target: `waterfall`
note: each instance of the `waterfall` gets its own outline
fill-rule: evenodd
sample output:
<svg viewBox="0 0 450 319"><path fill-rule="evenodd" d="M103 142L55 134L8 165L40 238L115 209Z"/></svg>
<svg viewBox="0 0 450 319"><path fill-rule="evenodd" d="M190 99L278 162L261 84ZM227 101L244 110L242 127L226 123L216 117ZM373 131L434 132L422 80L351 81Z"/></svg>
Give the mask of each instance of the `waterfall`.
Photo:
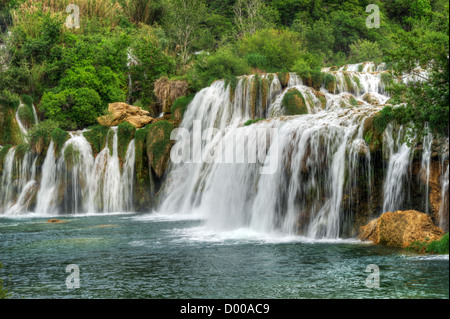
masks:
<svg viewBox="0 0 450 319"><path fill-rule="evenodd" d="M431 154L431 150L433 138L431 132L424 137L423 144L423 151L421 165L420 173L419 174L421 178L425 183L424 182L425 188L425 200L426 198L425 207L425 213L429 215L429 186L428 188L430 177L430 172Z"/></svg>
<svg viewBox="0 0 450 319"><path fill-rule="evenodd" d="M37 156L33 160L30 152L26 152L21 162L15 158L16 149L11 147L5 157L2 176L1 203L5 215L15 215L24 213L29 205L34 193L36 193L36 204L33 212L40 215L54 215L64 213L71 214L75 213L124 212L133 210L133 191L135 156L135 145L133 139L128 145L122 169L119 162L117 139L117 127L113 127L111 131L113 141L111 155L108 145L94 158L91 146L81 132L70 132L70 137L64 144L59 155L55 153L55 144L51 141L41 168L40 182L36 182L36 166ZM15 198L14 193L19 195ZM16 177L13 172L17 172Z"/></svg>
<svg viewBox="0 0 450 319"><path fill-rule="evenodd" d="M443 230L448 232L449 230L449 214L448 216L449 210L449 165L447 165L445 172L441 177L441 203L439 211L439 225Z"/></svg>
<svg viewBox="0 0 450 319"><path fill-rule="evenodd" d="M405 187L408 177L408 170L410 163L410 158L412 147L402 140L403 138L403 127L400 128L397 138L395 140L393 124L389 124L384 132L383 149L387 153L386 157L389 158L387 172L383 187L384 196L383 207L383 212L395 211L402 208L405 200Z"/></svg>
<svg viewBox="0 0 450 319"><path fill-rule="evenodd" d="M12 174L13 176L14 160L16 150L15 147L11 147L8 152L4 160L3 169L2 179L1 181L2 191L0 199L1 199L1 205L5 211L10 207L10 203L14 194L13 193L13 181Z"/></svg>
<svg viewBox="0 0 450 319"><path fill-rule="evenodd" d="M324 90L326 105L324 111L314 91L295 78L289 81L288 90L295 88L304 95L308 114L299 116L285 116L281 101L286 92L275 94L268 108L269 120L262 120L250 126L243 126L243 122L250 118L252 104L249 95L253 76L240 78L234 92L234 99L229 99L233 91L222 81L217 81L197 94L189 106L181 127L194 134L202 128L215 128L220 132L211 138L202 139L192 157L198 159L207 158L213 150L213 160L206 162L195 161L170 165L159 211L167 213L184 212L195 212L206 219L206 225L214 229L233 229L245 227L264 232L280 231L290 234L300 233L313 238L336 238L340 236L342 219L342 201L346 190L351 188L346 176L355 176L359 166L357 154L363 153L366 179L371 180L370 163L370 153L363 136L363 125L366 119L375 115L380 109L362 101L357 110L351 112L347 106L347 93L333 94ZM257 164L246 161L238 163L224 161L220 156L230 153L223 150L237 150L231 157L245 157L251 147L257 150L257 156L263 159ZM360 76L361 94L368 93L379 94L379 77ZM260 174L260 169L269 159L278 158L274 174ZM194 146L195 142L185 142L184 147ZM258 131L263 132L263 138L258 138ZM384 102L389 97L383 96ZM268 142L266 146L261 140Z"/></svg>
<svg viewBox="0 0 450 319"><path fill-rule="evenodd" d="M429 214L436 213L429 201L428 189L432 179L431 165L436 149L431 133L418 142L402 125L389 124L378 139L374 140L374 119L389 98L381 78L386 66L372 63L361 63L342 67L338 72L326 67L323 71L331 82L307 86L311 79L303 79L293 73L240 76L233 82L219 80L196 94L184 114L171 154L181 160L170 161L163 180L154 180L151 172L149 189L158 194L158 207L148 207L164 214L190 213L203 219L206 227L218 231L245 228L264 233L298 234L312 238L336 238L355 235L360 225L384 212L410 208L415 205ZM42 215L132 212L134 207L136 145L134 139L119 148L118 126L108 130L105 145L95 154L83 131L71 132L67 141L57 149L55 142L51 141L44 158L16 147L4 150L0 194L1 214L13 215L33 213ZM441 227L448 230L448 169L447 160L441 156L441 203L439 215ZM303 115L292 115L285 101L294 95L301 103ZM422 144L422 158L416 156ZM420 179L411 177L419 171L420 166ZM420 187L424 194L416 195ZM408 144L405 137L413 137ZM179 151L188 151L180 157Z"/></svg>
<svg viewBox="0 0 450 319"><path fill-rule="evenodd" d="M21 101L20 104L17 109L15 115L16 120L19 126L20 130L23 135L23 136L27 136L27 130L25 126L22 122L19 115L19 109L26 106Z"/></svg>

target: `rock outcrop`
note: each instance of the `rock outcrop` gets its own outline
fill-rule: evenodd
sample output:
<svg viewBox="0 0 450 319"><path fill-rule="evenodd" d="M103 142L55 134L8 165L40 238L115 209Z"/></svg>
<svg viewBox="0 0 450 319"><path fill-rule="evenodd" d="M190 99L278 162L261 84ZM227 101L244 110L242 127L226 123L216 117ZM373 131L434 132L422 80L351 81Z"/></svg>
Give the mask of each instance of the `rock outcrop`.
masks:
<svg viewBox="0 0 450 319"><path fill-rule="evenodd" d="M157 80L154 84L155 89L154 90L155 95L162 107L162 113L170 113L170 109L174 101L178 98L186 95L188 91L188 82L184 81L169 80L168 78L163 76Z"/></svg>
<svg viewBox="0 0 450 319"><path fill-rule="evenodd" d="M371 221L365 226L360 227L358 239L363 240L369 240L376 244L381 244L390 246L406 248L416 241L427 242L440 239L445 234L439 227L435 226L430 217L423 213L412 210L404 211L388 212L383 214L377 219Z"/></svg>
<svg viewBox="0 0 450 319"><path fill-rule="evenodd" d="M116 126L124 121L128 122L137 128L141 128L150 123L154 122L156 120L150 116L148 111L143 110L139 107L126 104L126 103L119 102L109 104L108 109L109 114L101 117L97 118L98 123L105 126Z"/></svg>

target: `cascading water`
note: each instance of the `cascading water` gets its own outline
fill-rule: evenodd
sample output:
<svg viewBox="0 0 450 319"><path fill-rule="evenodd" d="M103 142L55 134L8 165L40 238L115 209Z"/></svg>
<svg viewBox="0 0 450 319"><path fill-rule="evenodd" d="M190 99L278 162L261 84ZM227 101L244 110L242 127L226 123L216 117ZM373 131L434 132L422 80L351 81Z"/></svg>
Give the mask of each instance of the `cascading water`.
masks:
<svg viewBox="0 0 450 319"><path fill-rule="evenodd" d="M341 71L322 70L334 79L334 85L328 86L324 82L319 90L306 86L300 77L290 73L288 81L275 74L243 76L234 84L218 81L197 93L187 109L180 127L198 139L184 139L175 144L172 150L189 149L192 153L181 162L170 164L159 194L158 211L162 213L192 213L205 219L206 227L216 230L231 230L245 228L264 233L281 232L285 234L299 234L313 238L336 238L344 236L355 236L355 213L365 209L369 215L361 217L363 221L387 211L409 208L411 201L412 167L417 141L407 144L405 127L389 124L383 133L380 151L373 153L369 133L375 117L389 98L385 91L382 77L385 67L371 63L344 66ZM44 159L36 170L38 156L29 151L19 157L15 147L10 148L4 158L0 196L2 213L12 215L30 211L41 214L103 213L133 211L133 196L135 177L135 143L132 139L121 159L118 153L118 128L109 129L108 144L94 157L92 147L81 132L73 132L59 151L51 141ZM426 136L423 142L422 160L420 164L421 186L425 191L425 209L429 212L428 189L431 173L432 136ZM296 92L301 98L305 114L290 116L284 100L290 92ZM448 198L448 165L446 172L442 158L441 186L443 199ZM440 225L448 224L448 200L441 201Z"/></svg>
<svg viewBox="0 0 450 319"><path fill-rule="evenodd" d="M336 77L336 90L330 93L322 86L320 94L303 84L300 78L291 76L287 89L281 93L280 80L275 76L269 88L276 87L267 105L253 105L251 90L254 76L242 77L233 91L224 81L219 81L199 92L189 106L181 127L195 135L195 130L214 128L221 132L212 138L203 139L191 157L197 161L171 165L159 210L168 213L193 211L204 217L208 226L215 229L233 229L245 227L264 232L279 231L290 234L300 233L313 238L338 238L341 234L344 217L342 203L344 198L351 197L361 175L367 182L368 195L367 201L371 203L372 179L370 150L364 139L364 126L367 119L372 118L389 98L385 94L380 72L371 73L355 72L360 66L349 66L345 72L324 70ZM394 129L386 130L389 164L385 186L383 210L392 209L403 201L401 195L405 190L397 179L406 175L411 148L401 143L401 139L394 140ZM286 116L282 101L286 92L294 88L302 94L308 114L297 116ZM248 162L234 163L218 160L228 150L237 150L236 157L245 157L249 147L257 144L258 154L263 160L257 165ZM261 175L259 169L275 155L279 159L273 174ZM262 114L258 111L267 107L267 119L248 126L243 126L244 121L258 116L252 116L252 108L256 109L253 114ZM270 134L264 137L268 144L263 146L254 131L275 130L277 134ZM380 105L369 104L359 98L369 93ZM213 152L213 161L200 163L200 159L207 157ZM353 92L357 105L352 105L348 91ZM195 142L184 142L183 148L193 148ZM375 66L367 63L363 70L374 70ZM324 106L320 96L327 100Z"/></svg>
<svg viewBox="0 0 450 319"><path fill-rule="evenodd" d="M44 161L41 167L40 182L36 181L36 157L32 160L31 152L26 153L21 161L15 160L16 149L11 147L5 158L2 179L1 199L2 211L7 215L14 215L26 212L33 196L36 192L36 204L33 212L40 215L54 215L64 213L126 212L133 210L132 194L133 188L135 153L134 139L128 145L122 169L119 164L117 138L117 127L111 129L112 139L112 150L107 146L94 158L91 146L81 132L72 132L62 148L60 154L56 154L54 142L51 141Z"/></svg>

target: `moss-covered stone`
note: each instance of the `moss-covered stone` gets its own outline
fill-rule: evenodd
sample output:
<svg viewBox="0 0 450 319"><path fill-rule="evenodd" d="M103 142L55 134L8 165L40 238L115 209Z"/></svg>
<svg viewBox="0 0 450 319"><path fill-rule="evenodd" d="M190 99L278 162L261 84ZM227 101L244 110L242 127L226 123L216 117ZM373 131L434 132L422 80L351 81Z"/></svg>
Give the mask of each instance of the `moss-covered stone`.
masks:
<svg viewBox="0 0 450 319"><path fill-rule="evenodd" d="M59 156L60 152L61 151L64 144L70 137L69 133L59 128L55 128L52 132L51 135L52 140L53 140L55 151L56 156Z"/></svg>
<svg viewBox="0 0 450 319"><path fill-rule="evenodd" d="M279 72L277 75L281 84L283 88L287 87L289 83L290 76L289 72Z"/></svg>
<svg viewBox="0 0 450 319"><path fill-rule="evenodd" d="M139 211L148 209L148 206L151 202L151 193L149 188L150 182L149 162L148 159L146 145L146 140L148 132L148 127L136 130L134 139L135 141L135 175L134 200L135 209Z"/></svg>
<svg viewBox="0 0 450 319"><path fill-rule="evenodd" d="M264 118L259 118L255 119L251 119L245 122L244 125L244 126L248 126L258 122L262 120L264 120Z"/></svg>
<svg viewBox="0 0 450 319"><path fill-rule="evenodd" d="M122 165L126 156L126 152L128 147L129 142L134 138L135 132L136 131L135 127L131 124L127 122L123 122L118 125L117 139L118 137L118 152L119 160L121 164Z"/></svg>
<svg viewBox="0 0 450 319"><path fill-rule="evenodd" d="M250 116L254 119L256 115L258 102L261 80L260 76L257 73L251 80L250 90L249 94L250 94L249 104L250 110Z"/></svg>
<svg viewBox="0 0 450 319"><path fill-rule="evenodd" d="M75 149L72 144L70 144L65 147L63 157L64 155L64 160L66 164L66 168L69 170L72 169L75 164L79 163L80 158L80 154L79 150Z"/></svg>
<svg viewBox="0 0 450 319"><path fill-rule="evenodd" d="M9 149L13 146L9 144L2 147L0 147L0 175L3 171L3 166L4 160L6 156L9 151Z"/></svg>
<svg viewBox="0 0 450 319"><path fill-rule="evenodd" d="M324 86L327 91L331 93L334 93L336 89L336 79L334 75L327 73L323 75L323 78Z"/></svg>
<svg viewBox="0 0 450 319"><path fill-rule="evenodd" d="M365 120L364 125L363 135L366 142L369 146L370 152L374 152L382 148L382 130L381 132L377 129L375 128L374 123L374 116L371 117L369 117Z"/></svg>
<svg viewBox="0 0 450 319"><path fill-rule="evenodd" d="M323 92L317 91L313 91L313 92L317 99L318 98L321 104L321 108L324 109L326 108L326 102L327 104L326 96Z"/></svg>
<svg viewBox="0 0 450 319"><path fill-rule="evenodd" d="M308 109L306 105L306 101L301 92L300 92L296 89L290 89L284 96L282 101L282 105L285 109L287 115L295 115L306 114L308 113Z"/></svg>
<svg viewBox="0 0 450 319"><path fill-rule="evenodd" d="M86 139L91 145L94 155L95 156L104 148L106 144L106 140L109 129L109 127L100 125L96 125L91 127L87 131L83 132L83 135Z"/></svg>
<svg viewBox="0 0 450 319"><path fill-rule="evenodd" d="M152 124L148 126L148 129L146 141L146 146L149 165L153 170L157 177L161 178L166 170L170 156L170 150L174 142L170 140L171 131L175 128L171 122L163 120Z"/></svg>
<svg viewBox="0 0 450 319"><path fill-rule="evenodd" d="M0 145L4 145L9 144L16 145L20 144L23 140L22 134L19 126L15 118L15 110L3 104L0 104Z"/></svg>
<svg viewBox="0 0 450 319"><path fill-rule="evenodd" d="M181 97L177 99L176 99L171 108L171 119L175 121L181 121L183 118L185 111L186 111L189 104L193 99L195 96L195 94L189 94L191 95Z"/></svg>
<svg viewBox="0 0 450 319"><path fill-rule="evenodd" d="M31 128L29 132L30 142L31 149L33 153L40 155L46 152L51 141L52 136L52 132L58 127L58 123L51 120L45 120L36 125Z"/></svg>

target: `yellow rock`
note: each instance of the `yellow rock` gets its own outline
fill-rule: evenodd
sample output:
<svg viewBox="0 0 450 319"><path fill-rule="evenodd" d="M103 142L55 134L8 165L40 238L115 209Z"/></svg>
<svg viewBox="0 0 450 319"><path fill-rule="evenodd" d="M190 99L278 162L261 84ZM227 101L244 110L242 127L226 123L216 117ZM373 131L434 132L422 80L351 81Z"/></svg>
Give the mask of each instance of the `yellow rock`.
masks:
<svg viewBox="0 0 450 319"><path fill-rule="evenodd" d="M435 225L434 224L429 216L423 213L412 210L404 211L388 212L383 214L377 219L371 221L365 226L360 227L358 239L363 240L369 240L376 244L382 244L390 246L406 248L416 241L427 242L438 240L444 235L444 231Z"/></svg>
<svg viewBox="0 0 450 319"><path fill-rule="evenodd" d="M124 121L128 122L137 128L141 128L150 123L154 122L156 120L150 116L148 111L143 110L139 107L126 104L127 103L118 102L116 103L109 103L108 110L109 114L101 117L97 118L98 123L105 126L116 126Z"/></svg>

